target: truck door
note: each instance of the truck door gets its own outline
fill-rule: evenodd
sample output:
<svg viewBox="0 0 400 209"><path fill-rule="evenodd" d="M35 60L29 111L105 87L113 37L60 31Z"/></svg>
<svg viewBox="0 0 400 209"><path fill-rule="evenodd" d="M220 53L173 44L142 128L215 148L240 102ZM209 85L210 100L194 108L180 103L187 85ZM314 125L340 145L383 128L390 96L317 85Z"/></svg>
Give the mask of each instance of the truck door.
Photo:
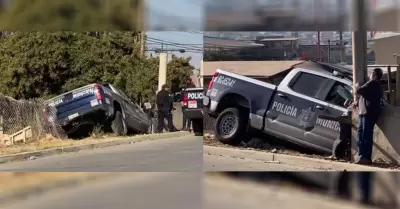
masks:
<svg viewBox="0 0 400 209"><path fill-rule="evenodd" d="M306 132L312 130L314 126L315 116L315 110L317 99L314 99L319 96L321 91L328 85L329 79L316 75L305 72L299 71L289 83L281 83L273 99L272 103L267 112L266 119L267 128L279 135L290 140L301 143L306 143L312 145L317 142L308 140L306 137Z"/></svg>
<svg viewBox="0 0 400 209"><path fill-rule="evenodd" d="M125 112L125 116L127 120L126 122L127 122L129 127L136 127L140 126L140 118L138 115L137 110L128 97L120 90L115 87L110 85L112 89L121 99L122 105Z"/></svg>
<svg viewBox="0 0 400 209"><path fill-rule="evenodd" d="M332 120L320 118L322 114L323 115L334 118L342 116L343 114L347 112L347 108L345 102L352 99L351 86L344 83L338 81L332 80L330 84L325 93L321 96L320 101L316 103L316 116L315 127L310 131L306 135L307 140L313 141L318 144L318 146L331 150L333 146L334 141L339 137L340 131L340 126L339 122Z"/></svg>

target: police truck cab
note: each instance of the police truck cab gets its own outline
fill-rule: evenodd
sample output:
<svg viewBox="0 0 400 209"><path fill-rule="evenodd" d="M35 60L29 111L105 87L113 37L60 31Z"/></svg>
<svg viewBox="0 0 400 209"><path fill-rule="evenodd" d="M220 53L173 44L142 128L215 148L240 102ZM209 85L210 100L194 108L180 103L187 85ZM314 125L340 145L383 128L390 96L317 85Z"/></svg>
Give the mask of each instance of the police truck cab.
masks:
<svg viewBox="0 0 400 209"><path fill-rule="evenodd" d="M216 119L214 130L216 138L223 143L235 145L243 141L248 140L252 133L259 132L274 136L285 141L325 153L332 153L335 141L337 141L340 133L340 123L336 121L319 118L323 115L332 118L340 117L348 113L352 98L352 88L351 71L346 68L336 65L306 61L283 70L279 73L268 78L268 82L261 81L220 69L216 70L206 92L203 101L207 114Z"/></svg>

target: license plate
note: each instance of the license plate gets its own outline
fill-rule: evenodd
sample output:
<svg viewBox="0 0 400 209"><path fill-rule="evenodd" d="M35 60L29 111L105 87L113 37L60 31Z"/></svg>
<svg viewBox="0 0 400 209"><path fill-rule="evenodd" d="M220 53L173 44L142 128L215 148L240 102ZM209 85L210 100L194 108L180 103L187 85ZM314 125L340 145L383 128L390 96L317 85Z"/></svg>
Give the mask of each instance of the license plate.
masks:
<svg viewBox="0 0 400 209"><path fill-rule="evenodd" d="M91 103L92 108L94 106L95 106L99 104L98 100L92 100Z"/></svg>
<svg viewBox="0 0 400 209"><path fill-rule="evenodd" d="M69 116L68 117L69 120L71 120L79 116L79 113L74 113L76 114L73 114Z"/></svg>
<svg viewBox="0 0 400 209"><path fill-rule="evenodd" d="M188 108L197 108L197 101L189 101L188 104Z"/></svg>

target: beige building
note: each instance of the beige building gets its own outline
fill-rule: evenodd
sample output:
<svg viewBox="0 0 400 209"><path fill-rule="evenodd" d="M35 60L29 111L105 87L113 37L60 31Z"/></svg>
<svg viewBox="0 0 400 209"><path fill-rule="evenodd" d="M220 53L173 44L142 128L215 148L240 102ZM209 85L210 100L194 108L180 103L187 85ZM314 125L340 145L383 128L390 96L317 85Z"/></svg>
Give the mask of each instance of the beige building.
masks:
<svg viewBox="0 0 400 209"><path fill-rule="evenodd" d="M377 34L375 38L374 39L374 43L372 47L375 53L376 64L381 65L392 65L397 64L396 59L393 55L397 53L400 53L400 34L396 34L380 33L382 34Z"/></svg>
<svg viewBox="0 0 400 209"><path fill-rule="evenodd" d="M378 32L374 38L374 44L372 48L374 50L376 58L376 64L396 64L396 58L392 55L400 52L400 34L398 33ZM377 32L378 31L400 31L400 5L394 6L396 5L391 4L391 6L384 8L379 9L376 13L373 22L375 22Z"/></svg>
<svg viewBox="0 0 400 209"><path fill-rule="evenodd" d="M238 74L244 75L255 79L267 81L269 76L275 75L287 69L296 64L302 63L304 61L216 61L212 62L203 62L202 67L202 71L201 76L203 80L205 87L209 83L211 79L213 74L217 69L221 69Z"/></svg>

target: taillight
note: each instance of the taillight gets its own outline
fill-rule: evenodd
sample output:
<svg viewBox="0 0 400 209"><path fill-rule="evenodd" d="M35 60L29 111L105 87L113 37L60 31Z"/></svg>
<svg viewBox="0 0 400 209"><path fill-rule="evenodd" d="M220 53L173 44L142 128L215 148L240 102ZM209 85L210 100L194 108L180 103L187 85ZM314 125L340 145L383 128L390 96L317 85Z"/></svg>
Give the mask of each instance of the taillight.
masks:
<svg viewBox="0 0 400 209"><path fill-rule="evenodd" d="M102 100L103 99L102 96L100 89L100 85L97 84L93 87L95 88L95 92L97 100Z"/></svg>
<svg viewBox="0 0 400 209"><path fill-rule="evenodd" d="M208 89L209 91L211 89L215 78L218 76L218 72L215 72L212 77L211 81L209 82Z"/></svg>
<svg viewBox="0 0 400 209"><path fill-rule="evenodd" d="M181 101L182 106L187 106L188 100L188 94L186 93L185 92L183 96L182 103Z"/></svg>

